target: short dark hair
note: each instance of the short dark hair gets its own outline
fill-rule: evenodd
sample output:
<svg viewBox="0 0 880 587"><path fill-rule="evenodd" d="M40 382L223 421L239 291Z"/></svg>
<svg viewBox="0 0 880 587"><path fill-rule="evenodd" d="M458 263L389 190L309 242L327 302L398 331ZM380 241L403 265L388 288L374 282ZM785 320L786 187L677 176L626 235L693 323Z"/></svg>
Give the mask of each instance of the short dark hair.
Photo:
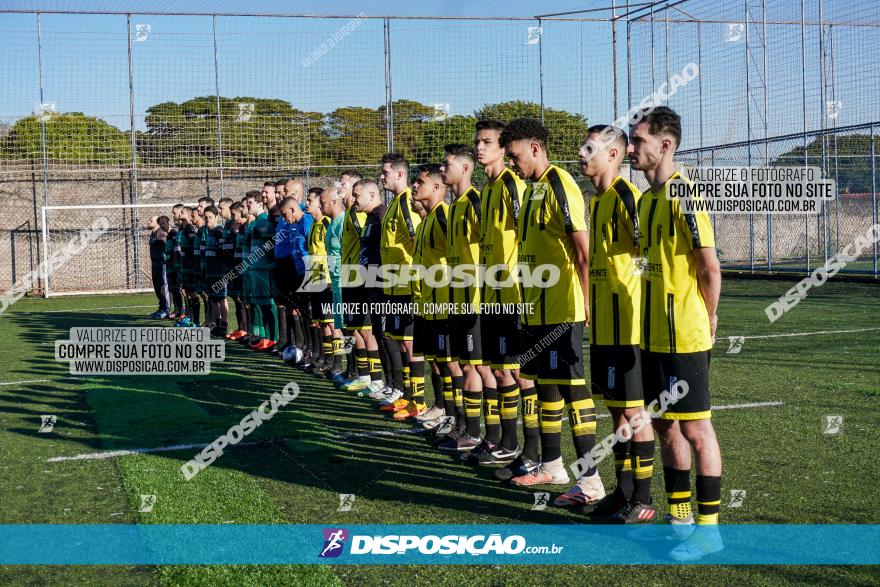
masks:
<svg viewBox="0 0 880 587"><path fill-rule="evenodd" d="M390 163L393 169L403 170L407 175L409 171L409 164L406 158L400 153L392 152L394 153L387 153L382 157L381 162L382 165Z"/></svg>
<svg viewBox="0 0 880 587"><path fill-rule="evenodd" d="M250 190L245 193L245 199L253 199L257 200L261 202L262 200L262 192L259 190Z"/></svg>
<svg viewBox="0 0 880 587"><path fill-rule="evenodd" d="M213 206L214 204L214 200L209 197L205 196L200 198L199 197L198 203L207 202L209 206Z"/></svg>
<svg viewBox="0 0 880 587"><path fill-rule="evenodd" d="M494 130L502 133L505 129L507 125L506 123L500 120L494 119L484 119L476 122L475 127L475 131L478 132L484 130Z"/></svg>
<svg viewBox="0 0 880 587"><path fill-rule="evenodd" d="M286 196L281 202L278 206L278 211L282 211L294 205L298 205L295 199L290 196Z"/></svg>
<svg viewBox="0 0 880 587"><path fill-rule="evenodd" d="M279 179L274 182L268 182L264 185L272 185L276 187L280 185L286 185L287 182L290 181L290 178L283 178Z"/></svg>
<svg viewBox="0 0 880 587"><path fill-rule="evenodd" d="M648 124L649 131L651 135L656 135L662 133L671 135L675 140L676 146L680 145L682 133L681 128L681 119L679 115L670 108L666 106L658 106L646 114L638 124L644 123Z"/></svg>
<svg viewBox="0 0 880 587"><path fill-rule="evenodd" d="M235 202L237 203L233 203L230 207L230 210L233 211L239 210L243 208L243 204L240 202Z"/></svg>
<svg viewBox="0 0 880 587"><path fill-rule="evenodd" d="M218 204L222 206L223 205L225 204L230 205L233 203L233 199L226 197L220 199Z"/></svg>
<svg viewBox="0 0 880 587"><path fill-rule="evenodd" d="M278 182L267 181L265 183L264 181L263 187L272 187L274 188L277 183Z"/></svg>
<svg viewBox="0 0 880 587"><path fill-rule="evenodd" d="M594 134L613 133L614 137L615 137L614 142L622 142L624 149L628 144L628 136L623 130L616 126L607 124L599 124L588 127L587 136Z"/></svg>
<svg viewBox="0 0 880 587"><path fill-rule="evenodd" d="M166 222L170 222L170 220L168 216L162 215L157 218L157 224L159 223Z"/></svg>
<svg viewBox="0 0 880 587"><path fill-rule="evenodd" d="M323 192L324 188L314 186L310 188L309 188L307 196L307 198L312 196L313 195L320 197L321 193Z"/></svg>
<svg viewBox="0 0 880 587"><path fill-rule="evenodd" d="M207 206L204 210L205 213L210 212L215 215L219 215L219 211L217 207L212 205L211 206Z"/></svg>
<svg viewBox="0 0 880 587"><path fill-rule="evenodd" d="M501 134L501 145L506 148L510 143L520 140L533 140L537 141L546 149L549 138L549 134L546 128L539 120L532 118L517 118L510 122Z"/></svg>
<svg viewBox="0 0 880 587"><path fill-rule="evenodd" d="M429 176L442 181L441 170L441 166L438 164L426 164L418 167L418 174L424 173Z"/></svg>
<svg viewBox="0 0 880 587"><path fill-rule="evenodd" d="M172 210L179 210L183 208L184 208L184 204L180 203L176 204L172 207Z"/></svg>
<svg viewBox="0 0 880 587"><path fill-rule="evenodd" d="M468 159L472 168L476 162L474 154L473 147L463 144L449 144L444 146L445 155L451 155L455 157L462 157Z"/></svg>
<svg viewBox="0 0 880 587"><path fill-rule="evenodd" d="M355 181L359 180L363 178L362 174L356 170L352 169L347 169L340 174L340 178L346 175L353 179L356 178Z"/></svg>

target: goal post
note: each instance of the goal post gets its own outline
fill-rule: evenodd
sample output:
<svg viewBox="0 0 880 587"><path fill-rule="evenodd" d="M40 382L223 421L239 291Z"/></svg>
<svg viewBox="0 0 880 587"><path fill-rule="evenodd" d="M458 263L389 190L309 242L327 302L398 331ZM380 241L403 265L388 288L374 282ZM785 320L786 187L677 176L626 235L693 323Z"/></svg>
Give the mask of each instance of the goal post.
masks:
<svg viewBox="0 0 880 587"><path fill-rule="evenodd" d="M138 204L104 204L43 206L41 210L41 228L43 260L32 279L41 283L44 297L91 294L135 293L152 291L149 249L150 231L147 227L150 217L164 215L171 218L171 209L177 202Z"/></svg>

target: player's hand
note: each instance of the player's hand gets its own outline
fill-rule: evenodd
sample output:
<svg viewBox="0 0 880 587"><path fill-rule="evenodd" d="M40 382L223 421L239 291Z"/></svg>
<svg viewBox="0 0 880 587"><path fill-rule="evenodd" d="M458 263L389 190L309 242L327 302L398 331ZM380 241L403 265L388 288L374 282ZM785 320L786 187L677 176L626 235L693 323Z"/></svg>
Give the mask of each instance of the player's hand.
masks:
<svg viewBox="0 0 880 587"><path fill-rule="evenodd" d="M710 328L710 332L712 340L714 346L716 336L717 324L717 314L711 314L709 316Z"/></svg>
<svg viewBox="0 0 880 587"><path fill-rule="evenodd" d="M585 326L589 326L591 317L589 304L585 302Z"/></svg>

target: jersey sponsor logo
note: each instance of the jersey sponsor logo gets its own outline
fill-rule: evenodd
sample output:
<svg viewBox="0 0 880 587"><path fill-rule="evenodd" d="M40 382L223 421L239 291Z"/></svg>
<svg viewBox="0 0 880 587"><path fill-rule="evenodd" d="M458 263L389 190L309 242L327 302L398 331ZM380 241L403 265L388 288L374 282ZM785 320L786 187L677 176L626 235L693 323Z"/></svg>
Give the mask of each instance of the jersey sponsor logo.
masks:
<svg viewBox="0 0 880 587"><path fill-rule="evenodd" d="M445 350L446 346L446 342L445 337L444 335L438 335L437 344L439 350Z"/></svg>
<svg viewBox="0 0 880 587"><path fill-rule="evenodd" d="M473 336L472 334L468 334L466 338L467 338L467 350L471 353L474 349L474 343Z"/></svg>
<svg viewBox="0 0 880 587"><path fill-rule="evenodd" d="M616 371L615 367L608 367L607 382L607 389L615 389Z"/></svg>
<svg viewBox="0 0 880 587"><path fill-rule="evenodd" d="M555 351L550 351L549 358L550 368L553 369L557 369L558 365L558 352L554 350Z"/></svg>

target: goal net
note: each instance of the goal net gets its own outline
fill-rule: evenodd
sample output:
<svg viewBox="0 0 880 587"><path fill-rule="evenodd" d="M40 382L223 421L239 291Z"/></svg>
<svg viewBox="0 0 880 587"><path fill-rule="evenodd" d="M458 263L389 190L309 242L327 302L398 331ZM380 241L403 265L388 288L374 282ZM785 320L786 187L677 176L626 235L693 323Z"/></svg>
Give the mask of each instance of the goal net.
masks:
<svg viewBox="0 0 880 587"><path fill-rule="evenodd" d="M150 204L43 206L42 211L42 260L33 277L35 287L40 282L44 297L96 293L152 292L148 222L152 216L171 216L172 203Z"/></svg>

